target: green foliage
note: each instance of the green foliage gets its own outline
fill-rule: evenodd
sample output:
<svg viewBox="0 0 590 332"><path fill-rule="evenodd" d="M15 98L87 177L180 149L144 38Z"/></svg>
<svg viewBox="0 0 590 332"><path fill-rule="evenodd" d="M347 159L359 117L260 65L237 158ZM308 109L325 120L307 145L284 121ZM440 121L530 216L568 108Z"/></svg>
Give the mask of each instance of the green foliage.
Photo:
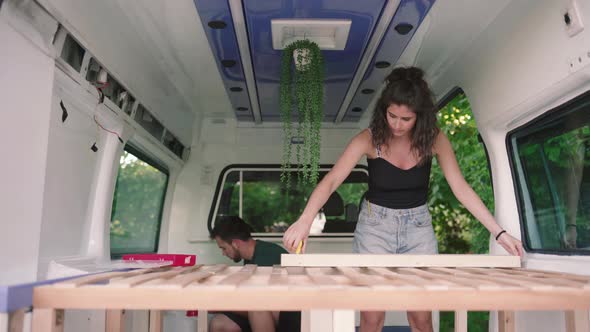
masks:
<svg viewBox="0 0 590 332"><path fill-rule="evenodd" d="M445 179L440 167L435 166L432 168L429 201L430 210L433 217L435 231L439 240L439 252L444 253L484 253L488 251L489 233L456 199ZM437 113L439 128L448 136L453 146L459 165L466 180L480 197L486 206L493 211L493 194L487 159L483 145L477 140L478 132L468 100L464 94L460 94ZM436 158L432 164L437 165Z"/></svg>
<svg viewBox="0 0 590 332"><path fill-rule="evenodd" d="M113 202L110 229L111 253L115 255L123 253L142 251L154 251L158 235L162 205L165 193L168 176L162 172L142 161L126 151L121 158Z"/></svg>
<svg viewBox="0 0 590 332"><path fill-rule="evenodd" d="M283 152L281 180L287 189L290 187L291 177L291 172L287 171L290 167L292 151L291 139L293 131L292 124L293 112L293 99L295 99L297 112L296 116L298 123L296 136L303 138L303 145L298 144L296 148L296 160L298 172L298 183L308 183L313 185L317 184L319 173L320 147L320 130L323 113L323 87L324 71L323 58L317 44L308 40L298 40L288 45L283 52L280 82L280 108L284 134L283 139ZM298 52L296 60L294 74L292 79L292 58L294 50L307 50L307 52Z"/></svg>
<svg viewBox="0 0 590 332"><path fill-rule="evenodd" d="M488 332L489 312L480 312L468 311L468 332ZM440 325L439 332L450 332L454 331L454 312L440 312Z"/></svg>
<svg viewBox="0 0 590 332"><path fill-rule="evenodd" d="M302 212L312 191L316 187L307 183L294 183L288 191L277 181L244 181L242 191L242 218L252 226L253 231L263 233L270 232L275 233L285 231L288 226L297 219ZM344 205L352 203L358 205L363 194L369 186L365 183L343 183L337 190L341 197ZM239 215L240 183L236 182L227 183L223 191L232 190L227 215ZM344 214L339 218L344 219Z"/></svg>

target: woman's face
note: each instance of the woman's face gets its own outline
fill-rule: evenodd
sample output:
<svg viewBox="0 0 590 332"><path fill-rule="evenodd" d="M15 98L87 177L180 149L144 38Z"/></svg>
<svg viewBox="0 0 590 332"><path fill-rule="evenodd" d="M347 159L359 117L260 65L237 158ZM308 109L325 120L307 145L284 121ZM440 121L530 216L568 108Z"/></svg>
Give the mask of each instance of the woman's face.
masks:
<svg viewBox="0 0 590 332"><path fill-rule="evenodd" d="M416 115L408 106L404 105L391 104L386 110L386 116L388 124L392 133L396 137L400 137L410 135L414 126L416 122Z"/></svg>

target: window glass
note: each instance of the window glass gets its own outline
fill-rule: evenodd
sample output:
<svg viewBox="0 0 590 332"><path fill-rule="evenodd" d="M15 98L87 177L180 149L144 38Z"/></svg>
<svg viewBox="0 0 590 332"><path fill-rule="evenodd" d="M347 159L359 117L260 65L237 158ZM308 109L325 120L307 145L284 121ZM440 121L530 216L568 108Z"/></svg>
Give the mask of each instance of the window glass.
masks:
<svg viewBox="0 0 590 332"><path fill-rule="evenodd" d="M79 44L68 34L66 37L61 53L60 57L64 60L78 72L80 71L83 59L85 52L84 48Z"/></svg>
<svg viewBox="0 0 590 332"><path fill-rule="evenodd" d="M512 153L512 165L517 183L520 215L524 225L525 237L527 247L537 251L590 253L590 152L589 148L590 130L590 95L586 95L551 112L530 124L518 129L509 135L509 142Z"/></svg>
<svg viewBox="0 0 590 332"><path fill-rule="evenodd" d="M494 200L491 179L491 174L485 146L480 138L479 133L468 98L461 89L456 89L439 104L440 108L437 114L438 126L451 142L459 166L466 181L475 191L490 211L494 212ZM451 254L460 254L473 253L481 254L489 252L489 232L456 198L449 185L438 163L438 159L434 157L428 199L428 203L438 241L438 249L440 253Z"/></svg>
<svg viewBox="0 0 590 332"><path fill-rule="evenodd" d="M236 167L225 172L220 177L221 185L213 205L215 217L227 215L235 215L239 216L252 226L254 233L282 233L298 218L305 206L314 186L297 184L297 173L292 174L293 184L287 193L280 180L280 168L253 169L246 167ZM354 231L358 217L359 205L362 197L368 188L368 177L366 168L356 168L328 200L312 225L311 234L316 235L335 233L350 233ZM329 169L325 169L320 172L320 179L327 174Z"/></svg>
<svg viewBox="0 0 590 332"><path fill-rule="evenodd" d="M135 121L139 124L154 137L159 140L161 140L163 134L164 128L160 122L140 103L137 107L135 115Z"/></svg>
<svg viewBox="0 0 590 332"><path fill-rule="evenodd" d="M150 253L157 252L162 210L168 179L168 171L153 162L131 147L127 146L120 160L120 164L113 201L110 229L110 236L111 256L117 256L128 253Z"/></svg>
<svg viewBox="0 0 590 332"><path fill-rule="evenodd" d="M168 131L166 131L165 135L164 133L163 143L167 148L177 156L181 159L184 149L184 145L175 137Z"/></svg>

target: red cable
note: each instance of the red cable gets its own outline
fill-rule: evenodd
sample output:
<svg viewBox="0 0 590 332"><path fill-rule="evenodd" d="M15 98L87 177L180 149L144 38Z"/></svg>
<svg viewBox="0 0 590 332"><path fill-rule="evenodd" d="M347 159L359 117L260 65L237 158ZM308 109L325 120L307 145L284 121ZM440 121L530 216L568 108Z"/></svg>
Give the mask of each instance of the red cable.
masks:
<svg viewBox="0 0 590 332"><path fill-rule="evenodd" d="M94 120L97 125L102 129L107 132L111 133L117 136L119 140L119 141L123 142L123 141L120 135L116 132L109 130L105 128L97 121L96 116L95 114L94 116Z"/></svg>

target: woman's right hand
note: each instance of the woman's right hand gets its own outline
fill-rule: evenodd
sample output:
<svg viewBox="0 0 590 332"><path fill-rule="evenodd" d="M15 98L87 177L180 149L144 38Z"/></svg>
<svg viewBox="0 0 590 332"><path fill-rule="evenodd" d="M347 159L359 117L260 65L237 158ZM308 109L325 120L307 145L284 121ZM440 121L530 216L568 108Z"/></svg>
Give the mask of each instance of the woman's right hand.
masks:
<svg viewBox="0 0 590 332"><path fill-rule="evenodd" d="M303 245L301 250L301 254L305 252L307 241L306 241L309 234L311 225L300 219L294 223L288 228L283 237L283 244L286 249L291 253L295 253L298 246L301 241L303 241Z"/></svg>

